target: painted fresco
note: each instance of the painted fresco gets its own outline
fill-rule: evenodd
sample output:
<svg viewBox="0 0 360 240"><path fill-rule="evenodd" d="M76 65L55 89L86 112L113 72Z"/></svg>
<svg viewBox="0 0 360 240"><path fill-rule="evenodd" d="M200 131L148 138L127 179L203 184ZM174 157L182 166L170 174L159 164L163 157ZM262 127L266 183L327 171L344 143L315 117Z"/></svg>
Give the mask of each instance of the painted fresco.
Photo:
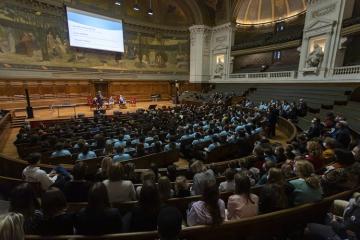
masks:
<svg viewBox="0 0 360 240"><path fill-rule="evenodd" d="M35 11L21 5L7 4L3 4L0 8L0 63L7 64L36 65L48 67L55 67L105 69L126 71L145 72L149 71L156 72L189 72L189 40L187 35L181 36L170 36L165 32L155 33L151 34L126 30L126 24L124 34L125 52L122 54L70 47L69 45L65 12L58 8Z"/></svg>

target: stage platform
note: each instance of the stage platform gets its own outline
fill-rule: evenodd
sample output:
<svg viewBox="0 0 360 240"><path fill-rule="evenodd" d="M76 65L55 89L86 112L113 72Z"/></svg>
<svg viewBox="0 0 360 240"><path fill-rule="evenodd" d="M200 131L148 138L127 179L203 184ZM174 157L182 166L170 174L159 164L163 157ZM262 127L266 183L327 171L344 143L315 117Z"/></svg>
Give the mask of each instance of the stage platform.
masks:
<svg viewBox="0 0 360 240"><path fill-rule="evenodd" d="M36 109L34 111L34 118L28 120L31 121L47 120L60 119L67 119L75 116L75 114L83 114L87 117L93 117L94 113L92 112L96 109L90 109L90 106L77 105L74 112L74 108L71 104L70 106L66 106L58 108ZM116 105L111 109L106 110L106 115L113 115L113 111L119 111L123 113L134 112L139 109L148 109L150 105L156 104L158 108L176 106L170 101L159 101L157 102L138 102L135 106L128 104L126 109L120 108L119 105ZM17 110L15 113L15 117L27 116L25 110Z"/></svg>

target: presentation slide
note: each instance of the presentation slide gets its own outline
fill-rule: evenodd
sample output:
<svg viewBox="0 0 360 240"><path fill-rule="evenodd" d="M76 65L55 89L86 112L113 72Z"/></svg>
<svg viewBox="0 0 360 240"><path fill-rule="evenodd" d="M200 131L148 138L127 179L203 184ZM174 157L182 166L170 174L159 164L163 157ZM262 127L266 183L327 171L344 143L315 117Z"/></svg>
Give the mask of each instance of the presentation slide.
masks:
<svg viewBox="0 0 360 240"><path fill-rule="evenodd" d="M70 46L75 47L87 48L94 49L117 52L124 52L123 27L122 21L120 20L107 17L87 12L67 7L67 13L69 33L70 42Z"/></svg>

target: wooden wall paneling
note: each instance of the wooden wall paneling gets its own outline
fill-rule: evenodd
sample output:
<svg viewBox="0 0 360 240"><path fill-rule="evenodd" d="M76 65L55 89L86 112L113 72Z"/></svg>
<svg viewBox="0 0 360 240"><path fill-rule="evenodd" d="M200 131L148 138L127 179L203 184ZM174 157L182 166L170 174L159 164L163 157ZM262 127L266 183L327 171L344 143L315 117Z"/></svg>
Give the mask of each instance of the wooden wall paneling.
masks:
<svg viewBox="0 0 360 240"><path fill-rule="evenodd" d="M40 85L41 93L42 95L49 94L54 94L53 82L51 81L42 81Z"/></svg>
<svg viewBox="0 0 360 240"><path fill-rule="evenodd" d="M62 96L66 95L66 82L60 81L56 81L54 84L54 94L57 96Z"/></svg>
<svg viewBox="0 0 360 240"><path fill-rule="evenodd" d="M23 95L25 94L24 91L24 82L22 81L11 81L10 83L9 94L10 92L9 96L19 95Z"/></svg>
<svg viewBox="0 0 360 240"><path fill-rule="evenodd" d="M8 82L4 81L0 81L0 96L4 97L8 97L9 96L8 92L9 94Z"/></svg>
<svg viewBox="0 0 360 240"><path fill-rule="evenodd" d="M40 95L41 94L40 87L38 81L28 81L24 84L24 88L27 88L29 92L29 94L30 96L34 94L36 95Z"/></svg>

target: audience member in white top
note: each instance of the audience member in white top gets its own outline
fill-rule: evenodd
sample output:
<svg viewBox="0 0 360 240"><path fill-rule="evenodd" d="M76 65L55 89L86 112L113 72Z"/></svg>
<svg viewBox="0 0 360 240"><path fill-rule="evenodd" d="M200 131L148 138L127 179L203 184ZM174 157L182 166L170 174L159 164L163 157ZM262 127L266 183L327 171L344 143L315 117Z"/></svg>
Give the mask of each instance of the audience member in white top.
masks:
<svg viewBox="0 0 360 240"><path fill-rule="evenodd" d="M219 187L219 191L222 192L234 192L235 190L235 185L234 176L236 173L237 172L233 169L229 168L227 170L226 168L225 175L226 181L220 183Z"/></svg>
<svg viewBox="0 0 360 240"><path fill-rule="evenodd" d="M41 158L41 154L39 153L31 153L28 160L29 165L23 171L22 176L23 174L23 179L28 182L39 182L43 191L47 190L54 182L56 178L56 177L55 173L53 177L50 177L45 171L40 169L37 165L39 162Z"/></svg>
<svg viewBox="0 0 360 240"><path fill-rule="evenodd" d="M136 200L136 194L134 186L132 182L127 180L123 180L124 174L124 172L123 165L119 162L112 164L109 170L109 179L103 181L103 182L107 189L110 202L112 203L117 202L121 202L132 201Z"/></svg>
<svg viewBox="0 0 360 240"><path fill-rule="evenodd" d="M197 160L191 165L191 169L194 174L195 174L193 178L192 193L194 195L202 195L205 185L208 181L216 181L214 172L210 169L207 169L206 167L201 161Z"/></svg>

